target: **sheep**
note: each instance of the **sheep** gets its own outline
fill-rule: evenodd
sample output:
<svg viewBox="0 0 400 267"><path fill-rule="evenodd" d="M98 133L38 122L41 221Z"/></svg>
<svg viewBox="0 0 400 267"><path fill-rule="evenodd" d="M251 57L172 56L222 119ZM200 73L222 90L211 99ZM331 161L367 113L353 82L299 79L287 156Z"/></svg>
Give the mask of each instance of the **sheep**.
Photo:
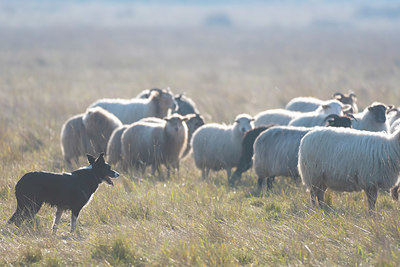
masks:
<svg viewBox="0 0 400 267"><path fill-rule="evenodd" d="M107 145L107 159L110 164L115 164L121 161L121 136L128 126L129 125L124 125L114 130L114 131L110 137L109 141ZM185 158L190 152L191 148L190 141L193 134L200 126L204 125L204 119L201 115L197 114L190 114L185 116L186 120L185 122L187 126L188 130L188 134L187 143L185 150L180 158ZM148 117L139 121L143 122L164 123L165 120L153 117Z"/></svg>
<svg viewBox="0 0 400 267"><path fill-rule="evenodd" d="M325 120L326 115L332 114L343 115L343 110L347 110L349 107L348 105L344 105L340 102L336 100L329 100L319 107L315 111L303 113L298 117L291 120L288 125L291 126L301 126L306 127L323 126L325 123L324 118Z"/></svg>
<svg viewBox="0 0 400 267"><path fill-rule="evenodd" d="M119 119L114 115L99 107L97 107L88 109L86 113L77 115L67 120L62 127L61 132L61 151L68 166L71 166L71 161L73 158L77 164L80 156L85 156L86 153L92 154L99 153L106 151L107 141L114 130L122 125Z"/></svg>
<svg viewBox="0 0 400 267"><path fill-rule="evenodd" d="M305 135L300 143L298 165L298 169L303 183L310 191L311 201L314 205L316 196L320 207L325 208L324 201L324 194L326 189L342 192L365 191L368 201L368 205L370 210L374 209L377 196L378 189L388 190L398 183L400 171L400 131L390 134L379 132L361 131L353 129L329 128L320 128L312 131Z"/></svg>
<svg viewBox="0 0 400 267"><path fill-rule="evenodd" d="M261 132L254 142L254 166L258 179L258 189L261 190L264 184L265 177L267 177L267 190L271 189L273 180L275 176L287 176L292 177L297 183L299 180L299 175L297 169L298 152L301 138L314 128L286 126L277 126ZM325 118L330 121L326 126L335 127L351 127L351 119L348 117L342 117L329 115ZM250 157L247 161L251 160Z"/></svg>
<svg viewBox="0 0 400 267"><path fill-rule="evenodd" d="M254 118L254 126L256 127L265 126L270 124L283 125L288 125L291 120L298 117L302 115L302 113L301 112L291 111L283 109L270 109L272 110L268 110L258 113Z"/></svg>
<svg viewBox="0 0 400 267"><path fill-rule="evenodd" d="M204 125L195 132L192 138L192 144L193 154L196 166L201 170L203 179L206 179L210 170L217 170L226 169L228 180L230 179L232 167L236 166L239 160L241 149L241 141L245 132L253 128L252 124L253 118L247 114L240 114L235 119L235 123L231 125L224 125L213 123Z"/></svg>
<svg viewBox="0 0 400 267"><path fill-rule="evenodd" d="M145 99L149 98L150 95L152 91L156 91L162 94L163 90L159 88L153 88L151 89L146 89L139 93L136 97L136 98Z"/></svg>
<svg viewBox="0 0 400 267"><path fill-rule="evenodd" d="M178 107L177 109L173 111L173 113L177 113L183 116L185 115L192 114L199 114L199 112L193 100L187 97L182 93L174 96L174 100L176 101ZM154 88L152 89L147 89L143 91L136 96L136 98L140 98L145 99L149 97L152 91L156 91L161 92L162 90L158 88Z"/></svg>
<svg viewBox="0 0 400 267"><path fill-rule="evenodd" d="M352 128L352 119L355 120L354 116L350 114L348 115L340 116L336 114L330 114L323 120L327 122L326 123L325 126L334 127L341 127Z"/></svg>
<svg viewBox="0 0 400 267"><path fill-rule="evenodd" d="M170 165L179 171L179 161L186 146L188 133L187 126L183 122L188 119L177 114L173 114L162 121L157 122L158 119L151 121L139 121L128 126L121 136L121 150L124 167L133 167L137 170L140 166L143 172L148 165L152 165L152 175L158 170L162 163L167 167L169 178L170 174Z"/></svg>
<svg viewBox="0 0 400 267"><path fill-rule="evenodd" d="M320 106L324 104L325 101L319 99L314 97L295 97L297 98L293 98L286 106L285 109L293 111L305 112L309 112L314 111ZM356 113L358 112L358 108L356 104L356 96L353 91L346 95L338 92L334 94L332 98L337 100L344 104L347 104L351 106L347 112L352 113Z"/></svg>
<svg viewBox="0 0 400 267"><path fill-rule="evenodd" d="M195 104L192 99L189 98L182 94L178 94L180 95L175 95L175 97L174 98L178 105L178 109L173 112L176 113L177 113L183 116L189 114L199 114L199 112Z"/></svg>
<svg viewBox="0 0 400 267"><path fill-rule="evenodd" d="M107 144L107 148L106 152L107 156L107 161L111 164L116 164L121 161L121 137L123 133L128 127L130 125L123 125L115 129L111 135Z"/></svg>
<svg viewBox="0 0 400 267"><path fill-rule="evenodd" d="M134 98L129 100L123 99L105 99L99 100L89 106L89 108L98 106L103 108L118 117L123 124L129 124L137 121L143 118L148 117L154 117L163 118L169 114L170 110L174 110L177 106L172 94L170 91L162 90L161 92L157 90L152 90L148 99L144 99Z"/></svg>
<svg viewBox="0 0 400 267"><path fill-rule="evenodd" d="M271 125L257 127L246 132L241 142L241 152L239 160L237 167L235 171L232 175L231 183L233 184L238 180L241 178L241 174L246 171L252 167L252 159L254 151L253 146L256 138L264 131L268 129L273 126L277 126L274 124L269 124Z"/></svg>
<svg viewBox="0 0 400 267"><path fill-rule="evenodd" d="M355 129L367 131L382 131L389 132L389 128L388 124L386 120L386 113L393 107L387 107L383 104L375 102L371 104L371 105L364 109L364 111L360 113L354 114L355 120L353 123L353 128Z"/></svg>

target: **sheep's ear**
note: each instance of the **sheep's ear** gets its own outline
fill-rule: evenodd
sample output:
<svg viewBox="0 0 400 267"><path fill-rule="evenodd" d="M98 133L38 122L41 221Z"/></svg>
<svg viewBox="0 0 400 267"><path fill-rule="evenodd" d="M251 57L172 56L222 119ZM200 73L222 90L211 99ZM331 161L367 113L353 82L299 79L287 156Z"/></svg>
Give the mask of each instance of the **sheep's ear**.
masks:
<svg viewBox="0 0 400 267"><path fill-rule="evenodd" d="M91 165L95 163L96 159L95 157L89 154L86 154L86 155L88 159L89 164Z"/></svg>
<svg viewBox="0 0 400 267"><path fill-rule="evenodd" d="M393 111L397 111L397 108L394 107L394 105L389 105L387 108L386 112L387 114Z"/></svg>
<svg viewBox="0 0 400 267"><path fill-rule="evenodd" d="M180 94L175 97L176 100L180 100L182 98L183 94L183 93Z"/></svg>
<svg viewBox="0 0 400 267"><path fill-rule="evenodd" d="M355 93L351 91L349 93L349 98L350 96L353 100L357 100L355 99L357 98Z"/></svg>
<svg viewBox="0 0 400 267"><path fill-rule="evenodd" d="M333 96L333 98L339 100L343 98L344 96L342 93L338 92L336 92Z"/></svg>

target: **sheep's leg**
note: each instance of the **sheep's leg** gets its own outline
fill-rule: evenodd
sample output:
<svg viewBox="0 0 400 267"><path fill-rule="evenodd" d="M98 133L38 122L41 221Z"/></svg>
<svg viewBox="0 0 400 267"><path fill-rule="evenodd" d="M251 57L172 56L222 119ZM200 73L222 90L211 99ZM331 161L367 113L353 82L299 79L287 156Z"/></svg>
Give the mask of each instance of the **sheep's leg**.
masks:
<svg viewBox="0 0 400 267"><path fill-rule="evenodd" d="M392 199L397 201L398 199L398 195L399 185L397 185L391 189L390 192L390 193L392 197Z"/></svg>
<svg viewBox="0 0 400 267"><path fill-rule="evenodd" d="M315 188L313 185L310 190L310 200L312 205L315 206L315 201L316 195Z"/></svg>
<svg viewBox="0 0 400 267"><path fill-rule="evenodd" d="M273 183L275 179L275 177L273 176L269 176L271 177L267 177L267 190L271 190L272 188Z"/></svg>
<svg viewBox="0 0 400 267"><path fill-rule="evenodd" d="M375 205L377 197L377 191L378 191L376 186L371 186L366 188L365 192L367 196L369 209L371 211L375 209Z"/></svg>
<svg viewBox="0 0 400 267"><path fill-rule="evenodd" d="M297 187L298 186L299 186L301 182L300 176L294 175L296 176L293 176L294 181Z"/></svg>
<svg viewBox="0 0 400 267"><path fill-rule="evenodd" d="M203 180L206 180L208 176L209 172L209 169L205 168L204 168L200 171L202 171L202 176Z"/></svg>
<svg viewBox="0 0 400 267"><path fill-rule="evenodd" d="M325 185L320 185L319 187L315 187L315 192L318 202L319 206L323 209L327 208L326 207L326 205L324 201L324 195L327 188Z"/></svg>
<svg viewBox="0 0 400 267"><path fill-rule="evenodd" d="M261 176L259 176L258 179L257 183L258 185L258 191L261 192L263 188L264 182L265 177Z"/></svg>
<svg viewBox="0 0 400 267"><path fill-rule="evenodd" d="M231 175L231 168L227 168L229 169L226 169L227 174L227 178L229 182Z"/></svg>
<svg viewBox="0 0 400 267"><path fill-rule="evenodd" d="M59 208L57 208L56 214L52 228L53 232L53 234L56 234L58 227L58 225L60 221L63 211L63 209Z"/></svg>
<svg viewBox="0 0 400 267"><path fill-rule="evenodd" d="M171 174L170 166L168 165L166 166L167 170L167 176L169 180L170 178L170 172Z"/></svg>

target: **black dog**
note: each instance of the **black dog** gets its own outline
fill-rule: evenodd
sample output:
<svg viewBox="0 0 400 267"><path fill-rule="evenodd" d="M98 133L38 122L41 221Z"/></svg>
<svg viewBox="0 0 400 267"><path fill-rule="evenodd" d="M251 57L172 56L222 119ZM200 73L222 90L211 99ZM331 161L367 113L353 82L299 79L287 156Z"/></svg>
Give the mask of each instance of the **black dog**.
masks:
<svg viewBox="0 0 400 267"><path fill-rule="evenodd" d="M75 231L78 216L80 211L88 202L93 194L97 189L100 183L104 181L111 185L114 185L110 178L115 178L120 175L109 166L104 159L104 152L97 159L87 153L87 156L90 166L76 170L71 173L65 173L61 174L45 172L31 172L24 175L18 182L15 188L15 192L17 201L17 208L13 216L9 219L8 223L15 223L18 227L26 218L32 218L39 210L44 202L57 207L56 215L52 229L56 234L63 210L71 210L71 232Z"/></svg>

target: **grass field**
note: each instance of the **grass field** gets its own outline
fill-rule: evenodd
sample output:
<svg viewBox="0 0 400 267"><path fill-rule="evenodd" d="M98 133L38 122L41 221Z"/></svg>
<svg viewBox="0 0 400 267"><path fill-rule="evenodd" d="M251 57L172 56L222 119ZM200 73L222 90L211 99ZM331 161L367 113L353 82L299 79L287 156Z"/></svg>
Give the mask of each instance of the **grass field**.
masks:
<svg viewBox="0 0 400 267"><path fill-rule="evenodd" d="M287 178L280 178L272 191L260 196L255 193L256 179L254 172L247 172L235 189L229 186L224 172L212 173L210 180L204 182L190 157L183 162L180 176L161 181L154 177L136 178L129 173L122 173L114 188L102 184L90 204L81 211L76 233L69 234L69 214L63 216L58 234L53 236L50 229L56 210L44 205L34 222L19 229L5 224L16 208L14 185L24 173L32 170L69 171L62 158L59 140L61 126L70 116L83 112L89 104L99 98L108 97L131 98L145 88L170 86L175 93L184 92L195 101L208 122L231 122L238 113L254 114L265 109L282 107L293 97L306 94L328 99L335 91L355 90L361 110L373 101L400 105L400 38L398 32L376 32L311 28L307 30L257 29L246 30L224 29L140 29L50 28L34 29L0 29L0 265L146 265L352 265L400 265L400 206L385 192L379 192L376 213L368 215L366 197L361 193L336 193L328 190L326 201L335 211L326 215L321 209L310 205L308 193ZM81 165L87 164L82 157Z"/></svg>

